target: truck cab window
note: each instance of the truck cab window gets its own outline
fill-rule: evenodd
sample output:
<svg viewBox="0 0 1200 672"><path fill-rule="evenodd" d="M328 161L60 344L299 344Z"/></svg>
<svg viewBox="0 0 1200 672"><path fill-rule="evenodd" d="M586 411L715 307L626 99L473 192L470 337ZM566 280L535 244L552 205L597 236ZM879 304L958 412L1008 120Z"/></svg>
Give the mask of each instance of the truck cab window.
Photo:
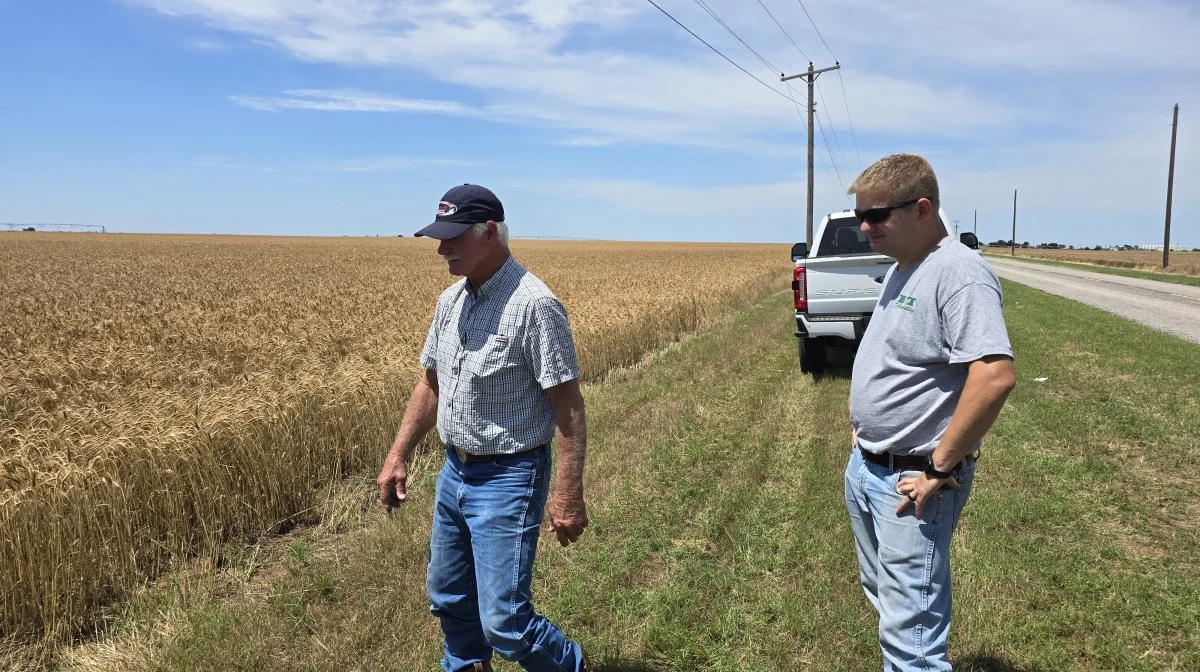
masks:
<svg viewBox="0 0 1200 672"><path fill-rule="evenodd" d="M817 256L839 256L855 254L868 254L872 253L868 239L861 231L859 224L855 218L839 218L830 220L826 227L817 250Z"/></svg>

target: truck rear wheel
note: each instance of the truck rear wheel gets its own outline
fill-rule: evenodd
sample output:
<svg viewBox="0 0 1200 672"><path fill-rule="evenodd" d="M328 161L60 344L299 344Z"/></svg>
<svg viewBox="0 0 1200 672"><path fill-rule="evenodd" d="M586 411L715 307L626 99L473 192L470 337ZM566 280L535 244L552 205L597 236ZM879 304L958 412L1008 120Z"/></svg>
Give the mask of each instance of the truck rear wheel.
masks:
<svg viewBox="0 0 1200 672"><path fill-rule="evenodd" d="M826 361L826 350L825 343L819 338L799 337L799 348L800 368L802 373L808 373L819 374L824 372Z"/></svg>

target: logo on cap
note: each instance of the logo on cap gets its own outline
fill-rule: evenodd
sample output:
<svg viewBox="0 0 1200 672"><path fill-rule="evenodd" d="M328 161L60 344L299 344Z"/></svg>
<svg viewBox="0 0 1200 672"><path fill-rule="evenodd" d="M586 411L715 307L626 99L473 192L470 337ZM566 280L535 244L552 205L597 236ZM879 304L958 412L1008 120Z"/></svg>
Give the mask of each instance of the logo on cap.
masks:
<svg viewBox="0 0 1200 672"><path fill-rule="evenodd" d="M440 201L438 208L437 217L441 217L453 215L457 212L457 205L446 201Z"/></svg>

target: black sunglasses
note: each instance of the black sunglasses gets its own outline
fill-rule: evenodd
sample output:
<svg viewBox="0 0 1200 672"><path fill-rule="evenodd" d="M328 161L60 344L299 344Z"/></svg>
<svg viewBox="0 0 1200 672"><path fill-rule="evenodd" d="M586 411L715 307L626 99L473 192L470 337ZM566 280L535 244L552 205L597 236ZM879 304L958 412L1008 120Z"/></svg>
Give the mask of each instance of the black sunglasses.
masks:
<svg viewBox="0 0 1200 672"><path fill-rule="evenodd" d="M893 210L909 206L919 201L920 197L911 200L883 207L872 208L865 210L854 209L854 213L858 221L876 225L885 222L890 216Z"/></svg>

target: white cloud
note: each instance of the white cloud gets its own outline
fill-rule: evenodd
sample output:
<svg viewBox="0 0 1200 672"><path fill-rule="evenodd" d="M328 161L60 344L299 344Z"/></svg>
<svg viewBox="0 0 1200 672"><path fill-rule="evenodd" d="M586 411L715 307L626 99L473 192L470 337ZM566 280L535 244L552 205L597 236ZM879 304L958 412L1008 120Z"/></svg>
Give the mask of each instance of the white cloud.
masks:
<svg viewBox="0 0 1200 672"><path fill-rule="evenodd" d="M941 0L912 0L902 3L881 3L871 0L854 0L818 5L817 19L831 23L837 41L863 49L876 49L888 58L915 59L929 65L960 67L973 66L997 69L1017 69L1040 76L1059 76L1084 72L1097 74L1135 71L1143 68L1195 72L1200 71L1200 55L1194 37L1200 26L1200 9L1196 4L1150 0L1119 2L1111 0L1048 0L1016 2L1009 0L978 0L967 3L948 3ZM886 40L880 41L880 32L862 29L871 26L886 27Z"/></svg>
<svg viewBox="0 0 1200 672"><path fill-rule="evenodd" d="M991 161L982 161L976 153L914 147L897 147L895 151L918 151L929 158L937 172L947 213L969 227L973 210L980 210L981 230L994 239L1011 218L1013 189L1019 190L1019 224L1029 239L1043 240L1045 235L1078 241L1113 242L1120 238L1094 232L1087 225L1092 222L1126 222L1120 229L1128 240L1150 240L1161 234L1166 185L1170 114L1157 123L1129 128L1116 139L1070 140L1046 140L992 151ZM601 202L635 212L702 216L716 214L731 215L740 220L803 216L805 185L800 179L765 183L731 184L737 177L726 176L721 184L689 185L685 175L678 182L617 179L577 179L510 182L510 186L551 195L561 195ZM1176 236L1192 240L1196 234L1180 217L1195 205L1195 196L1183 188L1185 176L1200 174L1200 133L1180 134L1177 156L1175 190ZM818 139L815 217L819 220L826 210L850 207L843 184L853 178L843 173L841 183L828 169L827 157ZM1030 221L1038 228L1030 232Z"/></svg>
<svg viewBox="0 0 1200 672"><path fill-rule="evenodd" d="M210 168L265 173L269 173L280 172L278 167L261 164L247 163L231 160L224 157L211 155L207 155L197 158L193 165L200 168Z"/></svg>
<svg viewBox="0 0 1200 672"><path fill-rule="evenodd" d="M604 147L613 145L619 143L618 139L612 137L590 136L581 136L564 139L558 142L559 145L570 147Z"/></svg>
<svg viewBox="0 0 1200 672"><path fill-rule="evenodd" d="M478 165L477 162L452 159L409 157L393 156L395 157L378 157L297 163L292 167L297 170L334 173L385 173L411 171L437 167Z"/></svg>
<svg viewBox="0 0 1200 672"><path fill-rule="evenodd" d="M423 112L476 117L512 123L541 124L617 141L705 146L742 151L770 151L772 144L802 140L804 130L794 105L721 61L645 4L634 0L529 0L519 3L495 0L423 0L395 4L374 0L262 0L253 4L228 0L127 0L174 16L198 18L211 27L242 34L301 59L355 66L402 67L475 92L482 102L473 104L386 92L309 91L244 92L231 98L238 105L266 110L295 109L337 111ZM1011 125L1028 113L998 97L981 96L961 86L942 87L906 76L858 71L845 73L857 123L864 132L912 131L951 136L982 128ZM798 61L772 23L770 41L788 47L770 52L772 62ZM828 119L840 127L846 115L840 96L826 97ZM649 21L656 42L635 45L634 39ZM748 65L752 62L737 43L721 47ZM745 7L727 11L732 25L751 17ZM685 16L691 25L713 27L710 17ZM770 85L782 91L782 85L760 67L754 70ZM655 44L687 44L668 57ZM702 29L716 45L730 40L719 33ZM576 47L582 35L589 46Z"/></svg>
<svg viewBox="0 0 1200 672"><path fill-rule="evenodd" d="M226 49L228 45L219 40L208 38L193 38L188 40L184 43L187 48L197 51L220 51Z"/></svg>
<svg viewBox="0 0 1200 672"><path fill-rule="evenodd" d="M954 207L1003 210L1013 188L1021 189L1021 204L1050 220L1089 212L1158 210L1161 217L1170 103L1193 94L1200 70L1200 6L1190 2L1086 0L983 0L966 4L931 0L883 3L872 0L813 0L805 4L844 67L821 76L818 110L830 142L851 166L896 151L919 151L932 159ZM708 147L767 156L801 156L805 130L794 106L728 65L640 0L257 0L123 0L268 46L299 60L342 65L364 72L382 68L414 76L388 78L396 87L359 83L370 91L332 88L233 92L236 105L272 111L437 114L543 129L546 144L593 148L622 143ZM803 59L756 2L711 4L732 27L774 65L796 74L811 56L819 67L833 61L796 2L764 0L806 53ZM625 180L582 180L554 185L583 198L616 199L638 211L654 211L665 193L690 208L734 212L784 191L795 197L792 184L717 188L655 185ZM770 72L692 3L681 0L666 5L681 21L776 88L783 88ZM1187 134L1185 117L1176 176L1176 208L1195 208L1196 199L1182 186L1196 170L1200 147ZM841 185L818 173L818 196L841 206ZM861 148L850 148L847 101ZM824 140L817 135L818 169L825 160Z"/></svg>
<svg viewBox="0 0 1200 672"><path fill-rule="evenodd" d="M441 100L408 99L352 90L295 89L286 91L284 96L267 97L240 95L230 96L230 100L240 106L266 111L276 111L288 109L326 111L381 112L413 112L446 114L458 116L479 116L477 112L457 102Z"/></svg>
<svg viewBox="0 0 1200 672"><path fill-rule="evenodd" d="M599 202L633 212L674 216L730 216L730 221L762 220L799 222L802 228L805 215L806 182L800 180L734 185L690 185L641 180L613 179L568 179L535 181L509 181L506 186L546 195ZM825 213L822 209L852 207L851 203L833 177L824 173L816 175L817 190L834 197L821 199L829 203L816 204L814 217L817 222Z"/></svg>
<svg viewBox="0 0 1200 672"><path fill-rule="evenodd" d="M438 167L480 165L473 161L427 157L390 156L327 160L296 161L284 164L272 165L248 163L219 156L208 155L201 157L194 162L195 167L270 173L295 172L324 173L386 173L412 171Z"/></svg>

